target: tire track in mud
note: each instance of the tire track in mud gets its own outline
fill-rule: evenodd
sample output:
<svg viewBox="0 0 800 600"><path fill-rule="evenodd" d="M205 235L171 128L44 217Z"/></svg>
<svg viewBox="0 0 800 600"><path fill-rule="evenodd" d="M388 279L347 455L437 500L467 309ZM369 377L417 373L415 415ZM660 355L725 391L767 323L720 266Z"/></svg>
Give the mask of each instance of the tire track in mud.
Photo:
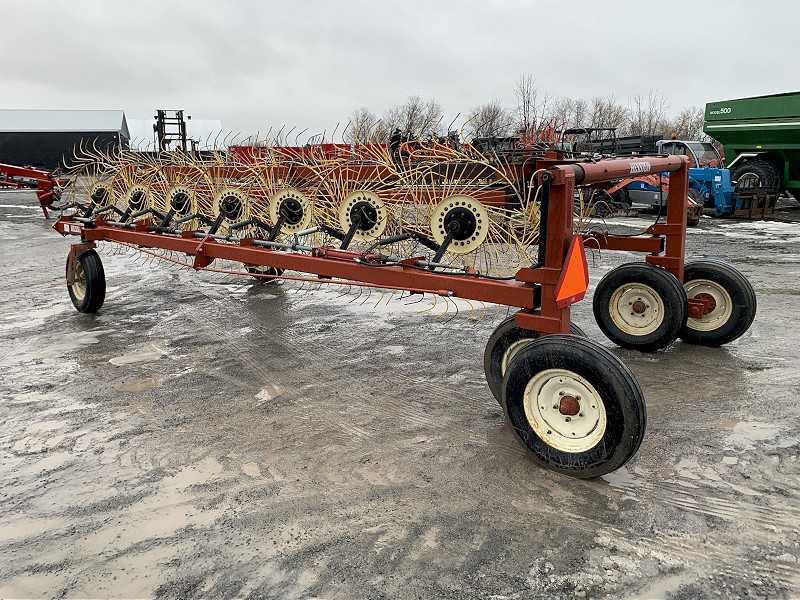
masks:
<svg viewBox="0 0 800 600"><path fill-rule="evenodd" d="M330 344L319 344L311 348L308 339L312 334L294 335L285 329L273 330L262 325L258 319L251 319L247 324L271 344L278 343L288 350L282 354L295 358L294 363L314 365L316 378L337 379L336 370L342 365L342 352ZM229 350L229 355L244 363L248 371L259 376L264 380L269 380L273 373L273 368L254 358L253 353L244 351L243 343L230 341L224 326L219 319L205 319L195 311L187 311L187 317L203 327L216 333L220 344ZM409 388L419 392L420 397L446 398L449 406L466 406L474 409L480 401L472 396L459 392L457 386L440 384L427 378L407 374L401 369L394 369L391 377L407 382ZM382 414L419 426L441 429L451 428L453 422L444 422L440 419L432 418L424 405L413 406L425 401L406 400L400 408L390 403L383 403L380 409ZM205 298L216 307L218 313L227 311L232 298L221 298L200 289ZM288 311L293 312L295 306L289 306ZM466 433L470 430L463 427L462 432ZM385 395L386 400L390 399L390 395ZM481 438L476 436L475 442Z"/></svg>
<svg viewBox="0 0 800 600"><path fill-rule="evenodd" d="M800 569L795 562L778 555L760 559L754 551L749 557L731 553L731 539L707 535L702 542L681 536L657 533L653 538L640 537L636 540L636 544L654 553L661 552L669 552L689 569L694 570L691 565L702 565L705 571L712 571L717 575L724 575L735 580L758 578L763 578L779 584L790 591L795 590L800 579ZM620 532L620 536L627 534L627 539L631 540L629 532Z"/></svg>
<svg viewBox="0 0 800 600"><path fill-rule="evenodd" d="M555 518L578 524L578 528L594 532L594 541L607 551L642 557L647 556L661 563L665 576L679 568L695 573L712 573L716 576L723 575L737 581L759 578L776 583L788 590L796 590L800 579L800 569L795 558L789 553L760 556L761 549L754 546L755 540L747 540L720 532L711 532L703 534L671 533L656 530L652 535L637 535L635 531L604 524L583 514L564 510L563 505L554 506L549 503L538 503L536 512L549 513ZM752 548L748 555L743 547L741 553L732 553L732 542Z"/></svg>
<svg viewBox="0 0 800 600"><path fill-rule="evenodd" d="M611 484L612 489L622 493L625 498L643 505L656 498L661 503L683 511L704 517L711 517L722 520L739 529L764 531L766 536L771 532L800 532L796 515L797 508L773 502L765 506L742 500L718 497L705 492L701 489L690 491L680 485L644 480L640 477L627 477L622 481L616 481ZM735 555L731 552L730 541L722 539L721 533L706 533L707 538L720 537L718 543L699 543L685 535L658 533L653 538L641 537L637 543L653 552L668 551L687 564L710 564L720 572L737 579L746 574L774 577L777 570L779 583L793 590L800 581L800 566L794 558L779 560L775 558L765 559ZM611 528L610 533L624 539L630 539L630 532ZM739 540L740 544L748 546L764 540ZM604 478L608 480L617 479L614 473ZM702 481L692 480L692 485L702 485Z"/></svg>
<svg viewBox="0 0 800 600"><path fill-rule="evenodd" d="M682 483L650 480L637 475L623 472L609 474L604 477L615 491L619 492L628 499L639 502L643 492L652 497L659 497L662 502L692 513L715 517L730 522L748 521L766 528L780 527L787 530L800 529L800 523L797 518L798 508L775 501L775 497L768 488L765 492L748 491L753 495L766 498L767 506L736 499L716 496L712 493L737 491L738 485L724 480L719 473L715 473L715 479L712 483L696 475L691 480L681 479ZM697 490L687 489L687 483Z"/></svg>

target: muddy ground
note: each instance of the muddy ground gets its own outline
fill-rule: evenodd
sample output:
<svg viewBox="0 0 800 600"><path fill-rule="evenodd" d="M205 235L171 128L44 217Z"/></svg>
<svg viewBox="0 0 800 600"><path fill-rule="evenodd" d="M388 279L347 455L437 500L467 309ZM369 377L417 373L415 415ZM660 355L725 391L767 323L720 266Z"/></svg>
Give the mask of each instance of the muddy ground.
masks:
<svg viewBox="0 0 800 600"><path fill-rule="evenodd" d="M648 431L637 455L622 470L585 482L553 474L531 463L516 443L484 381L482 359L485 342L504 311L447 307L397 295L283 285L254 285L247 279L191 271L102 247L109 288L105 305L97 316L78 314L70 303L64 284L64 263L68 244L40 217L33 192L5 192L0 195L0 561L0 597L305 597L794 598L800 596L800 365L800 223L754 223L706 218L688 235L689 254L724 258L740 268L756 287L760 309L749 333L725 348L711 349L678 343L654 355L614 349L636 375L648 403ZM593 286L610 267L639 257L609 252L589 258ZM573 317L594 339L613 349L594 323L589 300L576 305ZM620 231L642 230L653 217L611 220ZM788 199L780 206L780 217L800 222L800 203Z"/></svg>

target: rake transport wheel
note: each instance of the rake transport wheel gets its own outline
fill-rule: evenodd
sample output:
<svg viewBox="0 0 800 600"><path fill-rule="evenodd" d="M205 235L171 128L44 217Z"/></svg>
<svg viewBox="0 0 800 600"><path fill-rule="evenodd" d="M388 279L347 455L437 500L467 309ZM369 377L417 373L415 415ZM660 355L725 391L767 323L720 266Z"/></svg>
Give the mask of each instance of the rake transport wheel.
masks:
<svg viewBox="0 0 800 600"><path fill-rule="evenodd" d="M269 284L275 283L283 274L284 270L280 268L254 265L246 265L247 272L251 274L257 280L262 283Z"/></svg>
<svg viewBox="0 0 800 600"><path fill-rule="evenodd" d="M606 274L598 284L593 297L593 312L598 324L605 335L621 347L648 352L655 351L666 347L676 339L687 322L688 306L686 294L677 279L664 269L645 263L630 263L617 267Z"/></svg>
<svg viewBox="0 0 800 600"><path fill-rule="evenodd" d="M579 478L597 477L621 467L635 454L642 440L646 425L646 410L642 391L629 369L607 349L587 339L574 336L550 335L533 341L521 348L509 363L503 382L501 405L516 437L525 446L533 460L549 470Z"/></svg>
<svg viewBox="0 0 800 600"><path fill-rule="evenodd" d="M507 365L518 352L522 348L540 337L540 332L524 329L519 326L513 315L499 324L490 337L485 348L484 359L484 369L486 380L493 395L497 401L501 403L503 378L507 369ZM570 333L576 336L587 337L584 332L576 323L570 323Z"/></svg>
<svg viewBox="0 0 800 600"><path fill-rule="evenodd" d="M102 307L105 298L106 286L105 274L101 260L95 250L90 249L73 258L70 272L70 261L68 257L66 269L67 288L73 304L79 312L88 313L95 313Z"/></svg>
<svg viewBox="0 0 800 600"><path fill-rule="evenodd" d="M704 260L685 264L683 287L689 299L701 299L707 302L707 313L698 318L689 317L680 334L683 340L690 343L711 346L719 346L737 339L748 330L755 317L757 305L756 296L752 286L742 273L729 264L715 260Z"/></svg>

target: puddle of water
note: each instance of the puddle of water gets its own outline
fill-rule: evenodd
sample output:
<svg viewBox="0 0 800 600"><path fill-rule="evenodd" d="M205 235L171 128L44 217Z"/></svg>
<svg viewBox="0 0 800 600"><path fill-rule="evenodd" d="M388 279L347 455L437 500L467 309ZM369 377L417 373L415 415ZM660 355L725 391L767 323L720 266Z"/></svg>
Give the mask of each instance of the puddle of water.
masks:
<svg viewBox="0 0 800 600"><path fill-rule="evenodd" d="M695 580L683 572L679 574L673 575L654 583L648 588L638 594L630 596L626 596L624 600L633 600L648 599L665 598L670 594L676 592L682 586L692 584Z"/></svg>
<svg viewBox="0 0 800 600"><path fill-rule="evenodd" d="M111 329L86 332L70 333L62 336L53 341L42 339L39 349L31 352L17 354L15 357L15 362L22 362L54 357L62 355L86 345L99 343L99 336L114 332Z"/></svg>
<svg viewBox="0 0 800 600"><path fill-rule="evenodd" d="M50 518L32 518L26 515L21 514L11 515L6 514L0 525L0 539L5 545L17 540L33 538L47 533L53 531L59 531L67 528L68 522L62 519Z"/></svg>
<svg viewBox="0 0 800 600"><path fill-rule="evenodd" d="M96 407L97 403L88 403L74 402L71 404L50 408L36 413L40 416L47 416L86 410Z"/></svg>
<svg viewBox="0 0 800 600"><path fill-rule="evenodd" d="M262 401L269 401L276 397L280 393L280 389L276 386L272 385L268 385L261 389L255 396L256 399Z"/></svg>
<svg viewBox="0 0 800 600"><path fill-rule="evenodd" d="M169 354L166 350L154 344L151 344L144 348L132 351L121 356L109 359L109 363L118 366L126 366L132 364L157 360Z"/></svg>
<svg viewBox="0 0 800 600"><path fill-rule="evenodd" d="M64 420L53 420L51 421L43 421L31 424L26 429L26 433L38 433L54 431L62 428L67 425L68 421Z"/></svg>
<svg viewBox="0 0 800 600"><path fill-rule="evenodd" d="M756 442L762 442L770 440L778 441L780 430L778 426L766 423L741 421L737 423L733 427L727 439L730 444L747 448L753 448Z"/></svg>
<svg viewBox="0 0 800 600"><path fill-rule="evenodd" d="M382 347L382 351L391 355L401 355L405 353L407 347L400 345L390 345Z"/></svg>
<svg viewBox="0 0 800 600"><path fill-rule="evenodd" d="M205 459L196 465L189 467L185 467L176 474L165 479L164 482L172 486L179 488L185 488L199 483L203 483L222 473L224 467L215 459L210 457Z"/></svg>
<svg viewBox="0 0 800 600"><path fill-rule="evenodd" d="M17 471L16 475L20 477L39 475L46 472L54 471L61 468L68 463L75 459L75 455L69 452L58 452L41 459L35 463Z"/></svg>
<svg viewBox="0 0 800 600"><path fill-rule="evenodd" d="M115 391L122 392L138 392L152 389L160 384L160 378L152 377L140 379L117 387L116 386ZM112 362L112 361L116 359L111 359L112 364L117 364Z"/></svg>
<svg viewBox="0 0 800 600"><path fill-rule="evenodd" d="M247 475L254 478L257 478L261 476L261 471L258 465L254 462L250 462L242 465L242 471Z"/></svg>

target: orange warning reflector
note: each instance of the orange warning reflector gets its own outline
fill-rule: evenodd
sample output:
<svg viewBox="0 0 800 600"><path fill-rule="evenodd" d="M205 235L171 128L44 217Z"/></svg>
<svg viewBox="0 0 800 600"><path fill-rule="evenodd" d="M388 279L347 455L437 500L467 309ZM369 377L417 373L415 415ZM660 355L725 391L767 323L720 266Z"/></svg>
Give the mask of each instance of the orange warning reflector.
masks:
<svg viewBox="0 0 800 600"><path fill-rule="evenodd" d="M582 236L578 235L573 238L569 247L566 260L556 286L556 304L558 308L564 308L584 298L589 283L588 268Z"/></svg>

